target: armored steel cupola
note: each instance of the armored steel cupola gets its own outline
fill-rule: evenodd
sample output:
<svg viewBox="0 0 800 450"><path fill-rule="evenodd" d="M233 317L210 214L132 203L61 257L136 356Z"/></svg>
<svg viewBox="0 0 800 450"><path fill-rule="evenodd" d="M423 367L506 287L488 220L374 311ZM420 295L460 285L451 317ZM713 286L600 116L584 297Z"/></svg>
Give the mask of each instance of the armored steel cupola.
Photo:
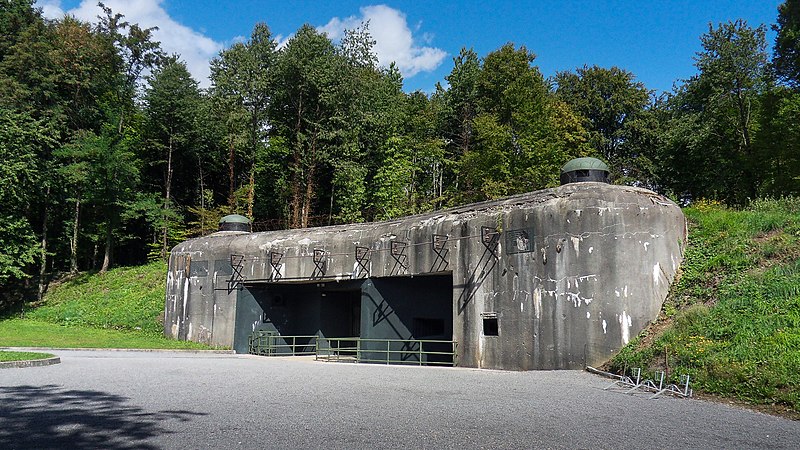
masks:
<svg viewBox="0 0 800 450"><path fill-rule="evenodd" d="M250 232L250 221L247 217L240 215L236 214L233 214L222 217L219 222L219 231L237 231Z"/></svg>
<svg viewBox="0 0 800 450"><path fill-rule="evenodd" d="M608 165L599 159L591 157L584 157L571 160L562 167L560 177L560 181L561 185L579 182L595 182L610 183L610 171Z"/></svg>

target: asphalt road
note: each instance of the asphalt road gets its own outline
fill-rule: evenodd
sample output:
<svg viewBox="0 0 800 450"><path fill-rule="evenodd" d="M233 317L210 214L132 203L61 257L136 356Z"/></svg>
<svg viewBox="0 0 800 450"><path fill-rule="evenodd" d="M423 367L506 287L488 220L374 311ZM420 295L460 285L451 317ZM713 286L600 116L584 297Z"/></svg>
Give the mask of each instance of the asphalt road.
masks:
<svg viewBox="0 0 800 450"><path fill-rule="evenodd" d="M580 371L510 372L467 369L405 367L315 362L311 359L269 358L255 356L166 352L56 351L63 363L54 366L0 370L0 449L91 448L118 449L138 448L345 448L588 448L595 449L654 448L795 449L800 447L800 423L721 404L672 398L648 400L646 396L603 390L609 380Z"/></svg>

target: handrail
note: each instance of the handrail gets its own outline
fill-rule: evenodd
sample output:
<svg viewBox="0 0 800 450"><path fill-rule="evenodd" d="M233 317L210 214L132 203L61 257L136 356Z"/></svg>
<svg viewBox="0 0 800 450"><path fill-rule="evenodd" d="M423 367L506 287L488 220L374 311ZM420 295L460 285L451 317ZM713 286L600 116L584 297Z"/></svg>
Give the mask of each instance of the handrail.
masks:
<svg viewBox="0 0 800 450"><path fill-rule="evenodd" d="M398 339L385 339L350 337L342 338L326 338L320 337L317 341L317 349L316 360L395 364L436 365L456 366L458 362L457 342L448 340ZM450 345L450 351L444 351L440 349L429 349L432 345L439 347L445 345ZM401 349L393 348L393 344L402 344ZM327 342L327 347L322 344ZM369 344L381 344L380 346ZM427 344L429 350L425 349Z"/></svg>
<svg viewBox="0 0 800 450"><path fill-rule="evenodd" d="M349 337L328 338L317 335L280 335L273 331L259 330L252 333L249 338L249 353L262 356L291 356L314 355L316 360L325 361L395 364L432 365L458 366L458 341L426 339L388 339Z"/></svg>
<svg viewBox="0 0 800 450"><path fill-rule="evenodd" d="M259 330L251 334L248 345L250 354L265 356L308 356L317 354L317 343L318 335L299 335L287 336L276 334L274 332ZM298 343L297 340L306 341ZM292 343L288 343L290 339ZM284 343L278 342L283 341Z"/></svg>

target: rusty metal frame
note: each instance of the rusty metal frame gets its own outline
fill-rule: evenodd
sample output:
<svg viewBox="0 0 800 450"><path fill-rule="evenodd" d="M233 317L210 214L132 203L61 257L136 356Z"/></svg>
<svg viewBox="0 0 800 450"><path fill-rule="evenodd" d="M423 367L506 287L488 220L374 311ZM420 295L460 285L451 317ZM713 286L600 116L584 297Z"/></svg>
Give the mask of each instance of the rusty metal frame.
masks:
<svg viewBox="0 0 800 450"><path fill-rule="evenodd" d="M371 251L369 247L359 246L355 246L355 258L357 263L361 270L361 272L366 274L367 279L370 275L369 264L371 255Z"/></svg>
<svg viewBox="0 0 800 450"><path fill-rule="evenodd" d="M408 256L406 253L408 246L407 242L393 240L390 243L390 253L392 257L396 262L391 272L396 275L400 273L394 273L398 266L404 271L408 272Z"/></svg>
<svg viewBox="0 0 800 450"><path fill-rule="evenodd" d="M269 263L273 270L269 278L270 281L278 281L282 279L283 275L281 272L281 262L283 258L284 254L279 252L271 251L268 254Z"/></svg>
<svg viewBox="0 0 800 450"><path fill-rule="evenodd" d="M245 255L235 254L230 254L230 263L232 270L231 276L228 282L228 286L227 290L229 295L233 290L240 288L242 284L245 280L245 278L242 272L244 265Z"/></svg>
<svg viewBox="0 0 800 450"><path fill-rule="evenodd" d="M314 249L313 254L313 261L315 268L312 273L311 278L314 279L320 279L324 277L326 273L327 267L327 263L328 253L323 249Z"/></svg>

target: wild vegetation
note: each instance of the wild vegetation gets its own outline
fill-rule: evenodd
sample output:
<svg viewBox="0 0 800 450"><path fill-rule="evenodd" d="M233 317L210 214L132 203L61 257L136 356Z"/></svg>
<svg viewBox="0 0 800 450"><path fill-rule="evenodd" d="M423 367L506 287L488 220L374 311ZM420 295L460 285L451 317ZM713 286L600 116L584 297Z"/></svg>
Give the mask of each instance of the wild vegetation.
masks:
<svg viewBox="0 0 800 450"><path fill-rule="evenodd" d="M679 280L674 286L657 322L622 350L611 362L611 368L620 372L636 366L650 371L667 370L673 381L678 382L680 374L689 374L696 390L728 397L735 397L751 403L784 406L800 413L800 267L800 200L792 198L779 200L756 200L740 211L715 202L700 202L684 210L690 223L689 242Z"/></svg>

